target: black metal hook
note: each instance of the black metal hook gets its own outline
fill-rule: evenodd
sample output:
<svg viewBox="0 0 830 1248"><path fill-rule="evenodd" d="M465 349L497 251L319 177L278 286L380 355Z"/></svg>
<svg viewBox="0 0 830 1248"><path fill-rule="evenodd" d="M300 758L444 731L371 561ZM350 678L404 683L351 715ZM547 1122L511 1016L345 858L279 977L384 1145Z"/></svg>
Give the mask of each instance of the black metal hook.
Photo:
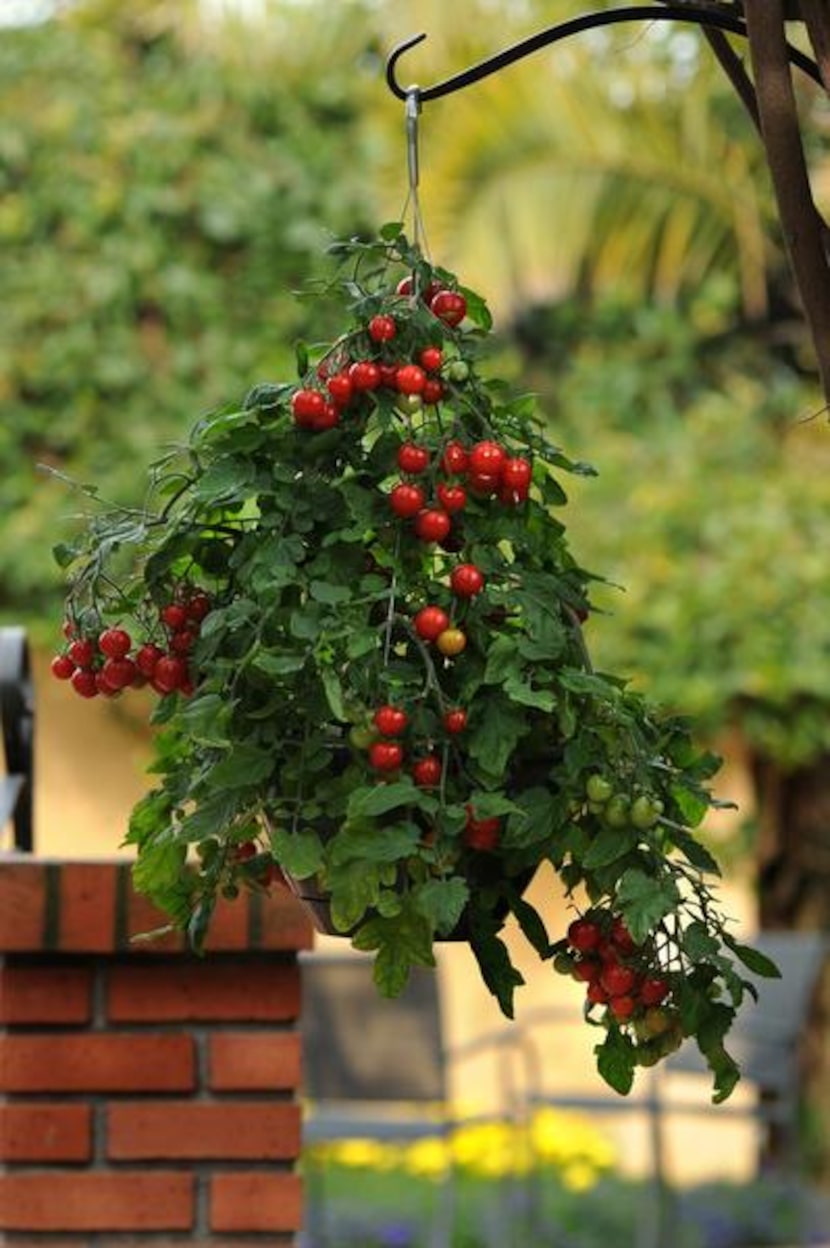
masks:
<svg viewBox="0 0 830 1248"><path fill-rule="evenodd" d="M548 28L431 87L418 90L418 99L423 103L462 89L545 47L582 32L628 21L672 21L719 29L747 37L747 28L742 20L717 10L683 4L666 4L657 9L650 3L584 14ZM402 42L393 49L387 61L386 76L389 88L398 99L405 101L414 88L402 88L397 79L397 65L402 55L425 39L427 34L421 33ZM792 45L788 44L788 55L791 62L821 86L822 81L819 69L814 61Z"/></svg>

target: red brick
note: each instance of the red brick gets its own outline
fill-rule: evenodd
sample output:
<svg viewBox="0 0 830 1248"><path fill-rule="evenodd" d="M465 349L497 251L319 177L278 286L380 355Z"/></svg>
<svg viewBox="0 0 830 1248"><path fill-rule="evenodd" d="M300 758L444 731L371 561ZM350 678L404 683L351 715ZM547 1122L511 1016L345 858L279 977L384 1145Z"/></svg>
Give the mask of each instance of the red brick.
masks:
<svg viewBox="0 0 830 1248"><path fill-rule="evenodd" d="M299 1085L301 1070L301 1047L299 1034L290 1032L239 1032L230 1031L214 1033L209 1039L209 1086L216 1091L242 1091L251 1090L266 1091L292 1089Z"/></svg>
<svg viewBox="0 0 830 1248"><path fill-rule="evenodd" d="M0 1037L0 1091L19 1093L44 1092L74 1092L189 1091L196 1085L193 1037L183 1034L118 1033L48 1034L13 1033Z"/></svg>
<svg viewBox="0 0 830 1248"><path fill-rule="evenodd" d="M60 897L58 945L62 951L107 952L115 949L116 927L115 916L116 906L117 865L110 863L65 863L60 870Z"/></svg>
<svg viewBox="0 0 830 1248"><path fill-rule="evenodd" d="M193 1222L194 1193L192 1176L182 1172L144 1171L109 1173L90 1171L65 1173L49 1170L0 1175L0 1229L34 1232L115 1231L191 1230Z"/></svg>
<svg viewBox="0 0 830 1248"><path fill-rule="evenodd" d="M271 1173L261 1172L216 1174L212 1177L210 1192L210 1225L212 1230L224 1232L274 1232L299 1230L302 1222L302 1186L299 1176L292 1173Z"/></svg>
<svg viewBox="0 0 830 1248"><path fill-rule="evenodd" d="M0 969L0 1023L7 1025L42 1024L82 1024L90 1021L92 974L90 969L82 967L37 966L8 963Z"/></svg>
<svg viewBox="0 0 830 1248"><path fill-rule="evenodd" d="M314 937L314 930L307 912L301 903L284 888L274 887L271 893L261 899L261 948L272 950L310 949L313 945Z"/></svg>
<svg viewBox="0 0 830 1248"><path fill-rule="evenodd" d="M189 1102L165 1100L111 1103L107 1111L107 1154L111 1160L294 1160L300 1148L300 1107L291 1103Z"/></svg>
<svg viewBox="0 0 830 1248"><path fill-rule="evenodd" d="M295 962L280 962L273 959L253 959L239 962L215 958L202 961L183 961L162 966L134 964L113 967L108 986L108 1016L112 1022L215 1020L286 1021L298 1017L300 1005L299 970Z"/></svg>
<svg viewBox="0 0 830 1248"><path fill-rule="evenodd" d="M42 949L44 937L46 906L46 873L44 865L30 862L12 861L0 863L0 952L35 951Z"/></svg>
<svg viewBox="0 0 830 1248"><path fill-rule="evenodd" d="M235 951L244 950L249 947L249 895L243 894L234 900L220 899L214 911L205 943L206 950L214 952L221 951Z"/></svg>
<svg viewBox="0 0 830 1248"><path fill-rule="evenodd" d="M129 879L127 885L127 904L126 927L128 939L128 948L134 951L155 954L178 952L184 949L185 941L183 933L177 929L151 939L135 941L133 938L168 926L171 921L169 915L155 907L148 897L135 891ZM129 868L122 868L129 875Z"/></svg>
<svg viewBox="0 0 830 1248"><path fill-rule="evenodd" d="M80 1162L89 1160L91 1153L91 1109L88 1105L38 1103L0 1103L0 1162L11 1163L40 1162Z"/></svg>

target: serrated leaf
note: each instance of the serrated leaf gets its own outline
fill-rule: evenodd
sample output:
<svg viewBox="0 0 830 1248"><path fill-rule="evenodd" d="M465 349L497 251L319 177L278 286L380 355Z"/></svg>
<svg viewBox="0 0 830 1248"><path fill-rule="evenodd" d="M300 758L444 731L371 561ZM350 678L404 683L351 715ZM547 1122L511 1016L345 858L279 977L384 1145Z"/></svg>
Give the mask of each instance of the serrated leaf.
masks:
<svg viewBox="0 0 830 1248"><path fill-rule="evenodd" d="M208 782L216 789L246 787L261 784L272 774L276 762L271 752L250 744L243 743L236 746L211 768L207 775Z"/></svg>
<svg viewBox="0 0 830 1248"><path fill-rule="evenodd" d="M365 787L354 791L349 800L348 807L349 818L354 818L378 816L400 807L413 803L423 805L424 794L408 778L388 784L379 784L371 788Z"/></svg>
<svg viewBox="0 0 830 1248"><path fill-rule="evenodd" d="M365 861L380 863L395 862L413 853L420 838L420 831L413 823L387 828L374 827L352 831L343 830L331 845L330 858L333 865L361 859Z"/></svg>
<svg viewBox="0 0 830 1248"><path fill-rule="evenodd" d="M287 872L298 879L303 879L316 875L323 863L323 844L316 832L308 829L295 831L282 827L276 827L271 830L270 843L274 857Z"/></svg>
<svg viewBox="0 0 830 1248"><path fill-rule="evenodd" d="M673 799L681 813L684 820L690 827L697 827L702 821L709 809L709 800L681 784L672 784L670 791Z"/></svg>
<svg viewBox="0 0 830 1248"><path fill-rule="evenodd" d="M350 600L352 596L351 590L347 586L337 585L326 581L314 580L309 587L309 592L312 598L321 603L329 605L338 605Z"/></svg>
<svg viewBox="0 0 830 1248"><path fill-rule="evenodd" d="M622 912L627 926L636 943L642 943L660 920L676 909L680 901L680 895L676 884L671 877L656 879L633 867L625 873L617 884L616 900Z"/></svg>
<svg viewBox="0 0 830 1248"><path fill-rule="evenodd" d="M445 880L432 879L416 889L413 896L416 908L428 919L439 934L447 935L456 927L463 913L469 897L469 889L465 881L455 876Z"/></svg>
<svg viewBox="0 0 830 1248"><path fill-rule="evenodd" d="M683 854L689 863L699 870L720 877L721 871L719 864L709 851L687 830L681 828L677 825L669 823L667 825L672 842Z"/></svg>
<svg viewBox="0 0 830 1248"><path fill-rule="evenodd" d="M717 954L720 946L718 941L707 929L703 923L695 921L687 926L683 933L682 940L683 949L693 961L699 961Z"/></svg>

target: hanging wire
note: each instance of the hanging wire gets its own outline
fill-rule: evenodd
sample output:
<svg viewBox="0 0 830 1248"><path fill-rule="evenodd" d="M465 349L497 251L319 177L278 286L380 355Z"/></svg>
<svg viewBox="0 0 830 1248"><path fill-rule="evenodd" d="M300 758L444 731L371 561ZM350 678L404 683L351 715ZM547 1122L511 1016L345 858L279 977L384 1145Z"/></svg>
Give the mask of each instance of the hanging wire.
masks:
<svg viewBox="0 0 830 1248"><path fill-rule="evenodd" d="M429 259L429 251L419 195L420 170L419 149L419 119L422 108L421 92L417 85L410 85L404 92L408 190L401 217L406 221L407 213L411 211L413 243Z"/></svg>

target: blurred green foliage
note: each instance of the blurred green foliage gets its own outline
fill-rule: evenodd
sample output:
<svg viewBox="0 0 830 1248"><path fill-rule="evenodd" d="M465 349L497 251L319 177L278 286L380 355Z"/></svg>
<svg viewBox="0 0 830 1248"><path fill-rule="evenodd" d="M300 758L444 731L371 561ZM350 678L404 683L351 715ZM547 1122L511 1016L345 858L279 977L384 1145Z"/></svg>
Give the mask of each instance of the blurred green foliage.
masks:
<svg viewBox="0 0 830 1248"><path fill-rule="evenodd" d="M826 553L830 540L830 439L817 391L798 373L791 351L779 347L782 326L741 324L737 290L718 278L676 305L659 307L608 300L596 303L572 301L526 314L517 330L537 384L548 395L554 431L570 452L595 462L599 478L577 486L580 496L571 521L574 545L582 562L626 589L598 585L592 599L614 618L594 617L589 634L599 665L630 671L658 699L696 717L711 733L737 724L749 746L789 767L803 764L830 747L830 581Z"/></svg>
<svg viewBox="0 0 830 1248"><path fill-rule="evenodd" d="M170 29L76 21L5 31L0 46L0 239L3 313L0 319L0 611L32 621L55 605L60 588L49 549L67 531L66 516L76 508L71 493L37 469L44 463L77 479L97 481L108 495L130 502L159 443L176 437L201 412L244 393L253 379L293 374L293 341L311 328L293 293L317 270L329 235L353 232L371 221L362 157L360 76L301 73L291 43L274 44L255 68L223 51L220 41L187 42Z"/></svg>

